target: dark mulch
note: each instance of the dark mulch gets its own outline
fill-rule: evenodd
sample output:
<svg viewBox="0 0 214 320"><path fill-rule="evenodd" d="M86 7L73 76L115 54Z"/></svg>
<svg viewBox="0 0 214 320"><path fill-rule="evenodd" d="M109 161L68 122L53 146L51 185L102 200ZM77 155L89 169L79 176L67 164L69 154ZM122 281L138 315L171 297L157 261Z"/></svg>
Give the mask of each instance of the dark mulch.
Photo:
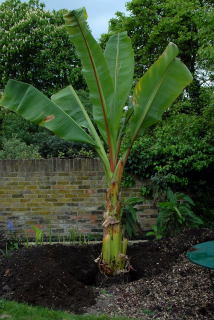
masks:
<svg viewBox="0 0 214 320"><path fill-rule="evenodd" d="M67 246L59 245L47 245L21 249L17 251L9 258L0 257L0 297L26 303L79 313L103 313L127 315L143 319L214 319L213 308L214 298L209 281L207 270L193 265L185 258L184 253L197 243L205 241L214 240L214 231L203 229L187 231L174 238L137 243L129 247L128 252L134 270L130 274L130 283L118 284L113 284L105 289L98 288L97 280L98 268L93 260L99 256L100 245ZM200 286L200 280L207 283L203 287L204 299L201 299ZM183 288L179 292L179 297L176 296L175 288ZM185 288L184 283L189 283ZM196 279L198 273L200 279Z"/></svg>

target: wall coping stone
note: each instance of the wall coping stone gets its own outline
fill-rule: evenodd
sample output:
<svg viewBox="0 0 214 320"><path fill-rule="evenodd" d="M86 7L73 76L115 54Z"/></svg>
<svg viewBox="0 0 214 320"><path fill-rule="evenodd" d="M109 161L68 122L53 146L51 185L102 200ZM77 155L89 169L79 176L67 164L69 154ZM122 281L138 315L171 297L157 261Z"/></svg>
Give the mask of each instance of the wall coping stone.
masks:
<svg viewBox="0 0 214 320"><path fill-rule="evenodd" d="M68 159L50 158L52 159L28 160L0 160L0 176L7 176L8 173L16 173L22 175L28 175L31 173L54 173L52 172L68 173L76 171L92 171L101 173L105 173L103 169L102 164L99 159L86 159L84 158L80 159L74 158L76 159Z"/></svg>

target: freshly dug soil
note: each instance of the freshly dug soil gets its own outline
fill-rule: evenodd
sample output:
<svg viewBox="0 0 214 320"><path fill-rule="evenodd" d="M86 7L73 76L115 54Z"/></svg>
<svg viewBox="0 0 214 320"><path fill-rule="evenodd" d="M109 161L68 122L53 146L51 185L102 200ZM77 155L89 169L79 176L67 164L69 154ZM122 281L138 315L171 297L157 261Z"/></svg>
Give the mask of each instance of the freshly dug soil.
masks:
<svg viewBox="0 0 214 320"><path fill-rule="evenodd" d="M8 258L0 257L0 297L21 302L78 313L120 315L141 319L177 320L196 319L214 319L214 295L209 278L208 270L191 263L186 259L185 254L194 244L214 239L214 231L202 229L187 231L173 238L138 243L129 246L128 253L133 269L130 273L130 282L120 283L105 281L98 285L97 281L99 271L94 261L99 256L100 250L100 245L71 245L67 246L61 245L47 245L20 249Z"/></svg>

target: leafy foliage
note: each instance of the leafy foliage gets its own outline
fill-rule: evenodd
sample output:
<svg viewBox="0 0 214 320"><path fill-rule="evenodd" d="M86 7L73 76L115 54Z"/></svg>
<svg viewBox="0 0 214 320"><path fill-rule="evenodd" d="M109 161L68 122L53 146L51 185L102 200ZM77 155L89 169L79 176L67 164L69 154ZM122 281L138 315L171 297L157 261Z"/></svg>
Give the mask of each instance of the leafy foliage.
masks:
<svg viewBox="0 0 214 320"><path fill-rule="evenodd" d="M141 228L138 219L136 204L142 203L143 199L136 197L132 197L127 199L124 201L122 212L122 220L123 232L126 238L131 239L135 236L136 236L138 231L141 231Z"/></svg>
<svg viewBox="0 0 214 320"><path fill-rule="evenodd" d="M46 11L44 5L38 0L30 0L24 3L19 0L5 0L0 6L0 45L1 49L0 58L0 71L1 75L0 84L0 88L4 87L7 81L11 78L31 83L48 95L60 88L64 87L72 81L77 90L84 87L83 79L81 75L80 64L68 35L64 30L63 11Z"/></svg>
<svg viewBox="0 0 214 320"><path fill-rule="evenodd" d="M51 132L44 128L39 127L31 122L27 121L17 114L1 108L0 111L0 128L1 140L9 140L15 137L25 144L34 146L39 153L42 158L62 157L65 158L78 158L87 157L94 158L95 155L92 149L87 145L76 143L66 141L52 134ZM85 103L86 107L90 115L91 109L91 105L88 98L88 93L84 90L79 90L78 92L82 101ZM32 156L35 154L33 152Z"/></svg>
<svg viewBox="0 0 214 320"><path fill-rule="evenodd" d="M196 33L196 26L193 18L195 9L198 8L199 3L195 4L192 0L182 2L175 0L164 0L159 1L153 0L134 0L127 3L127 9L132 15L128 16L118 12L116 14L116 18L111 19L109 28L110 32L118 32L122 29L127 30L132 39L132 42L135 49L137 58L136 57L137 64L136 68L137 74L142 73L142 67L145 72L151 63L153 63L168 41L172 41L177 43L181 51L182 60L188 65L192 72L194 70L190 67L193 65L191 59L194 59L197 39L193 37L193 32ZM192 41L192 46L188 48L187 44ZM189 50L193 50L191 54Z"/></svg>
<svg viewBox="0 0 214 320"><path fill-rule="evenodd" d="M2 150L0 150L0 159L40 159L41 157L38 151L38 150L39 149L32 145L28 145L20 140L16 138L12 138L8 140L3 140Z"/></svg>
<svg viewBox="0 0 214 320"><path fill-rule="evenodd" d="M214 35L213 37L214 31L213 25L214 17L214 5L212 0L208 1L207 0L203 1L200 1L202 8L202 10L198 10L196 17L196 22L199 27L198 40L199 46L197 58L201 67L206 70L213 71L214 69L214 64L213 60L214 52ZM214 78L213 73L210 73L210 77L213 82Z"/></svg>
<svg viewBox="0 0 214 320"><path fill-rule="evenodd" d="M214 32L213 27L214 5L212 1L186 0L187 1L173 0L132 0L127 3L127 9L129 13L127 16L121 12L117 12L114 18L111 19L109 25L109 33L101 36L101 44L103 45L112 34L126 30L131 38L135 54L136 63L135 68L135 78L138 78L156 59L165 46L167 42L171 41L177 44L180 50L180 56L192 73L194 79L192 84L187 90L191 100L192 107L199 113L202 106L200 99L200 87L203 80L207 85L213 77L213 73L209 72L213 69Z"/></svg>
<svg viewBox="0 0 214 320"><path fill-rule="evenodd" d="M45 9L45 5L38 0L31 0L24 2L17 0L7 0L0 4L0 45L1 49L0 56L0 89L4 87L7 81L11 78L31 83L48 95L65 86L72 82L76 89L80 89L80 96L89 108L88 98L88 94L84 91L85 83L81 74L80 62L71 43L69 36L64 27L63 10L50 12ZM39 148L39 152L42 157L58 156L59 152L66 153L73 144L65 144L63 140L56 139L46 130L42 129L18 116L11 113L1 111L1 137L8 139L15 137L21 140L28 145L32 144ZM47 148L48 141L50 143ZM58 150L55 149L58 145Z"/></svg>
<svg viewBox="0 0 214 320"><path fill-rule="evenodd" d="M190 197L182 193L173 193L169 188L167 191L167 200L158 204L159 210L159 214L157 220L156 230L157 232L156 234L163 237L174 236L179 232L183 230L200 227L204 223L201 219L195 215L192 209L194 207L194 203Z"/></svg>
<svg viewBox="0 0 214 320"><path fill-rule="evenodd" d="M44 240L44 234L43 230L42 230L38 227L35 225L34 226L33 224L32 229L35 233L35 237L36 245L42 245Z"/></svg>
<svg viewBox="0 0 214 320"><path fill-rule="evenodd" d="M164 121L152 131L148 132L145 136L139 139L134 145L128 165L129 170L140 177L148 178L156 176L164 177L165 176L169 183L178 183L185 185L191 183L190 178L194 172L200 172L204 169L211 167L214 163L213 148L212 142L214 137L212 122L205 114L207 110L205 110L202 117L191 115L179 114Z"/></svg>
<svg viewBox="0 0 214 320"><path fill-rule="evenodd" d="M171 115L154 128L150 128L145 135L136 141L134 145L129 159L127 163L127 173L136 175L143 180L150 180L151 182L147 187L147 195L150 193L158 202L169 186L175 191L181 190L191 194L196 204L195 212L207 221L206 226L211 228L211 223L214 223L213 208L213 183L212 179L214 167L214 150L213 146L214 134L214 120L213 115L214 108L212 95L207 88L206 93L208 96L201 116L192 114L181 113L188 101L180 102L176 105ZM175 109L179 104L179 112Z"/></svg>
<svg viewBox="0 0 214 320"><path fill-rule="evenodd" d="M156 238L154 239L158 240L162 239L162 234L160 229L159 231L160 227L159 229L156 223L155 225L152 226L152 231L150 231L146 233L146 236L151 237L149 236Z"/></svg>

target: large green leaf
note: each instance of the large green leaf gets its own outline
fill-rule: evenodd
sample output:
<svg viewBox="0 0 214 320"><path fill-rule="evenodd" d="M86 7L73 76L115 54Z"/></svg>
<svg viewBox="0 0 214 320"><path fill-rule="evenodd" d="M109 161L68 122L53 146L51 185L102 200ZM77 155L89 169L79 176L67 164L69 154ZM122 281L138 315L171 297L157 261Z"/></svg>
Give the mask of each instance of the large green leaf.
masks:
<svg viewBox="0 0 214 320"><path fill-rule="evenodd" d="M78 96L75 91L71 85L70 85L51 96L51 100L56 104L63 110L82 127L87 128L89 126L85 116L86 111L83 106Z"/></svg>
<svg viewBox="0 0 214 320"><path fill-rule="evenodd" d="M95 142L95 148L98 154L103 162L106 173L106 177L110 178L110 171L108 158L102 143L92 122L88 115L88 114L78 96L75 91L71 85L61 90L57 94L52 95L51 100L56 104L64 111L81 126L87 128L93 138Z"/></svg>
<svg viewBox="0 0 214 320"><path fill-rule="evenodd" d="M122 32L114 35L110 37L109 41L107 42L104 54L108 65L113 82L114 90L113 100L110 118L114 120L110 124L113 134L114 142L117 139L122 115L124 111L123 112L123 108L127 100L133 82L134 64L134 53L132 48L131 41L126 32Z"/></svg>
<svg viewBox="0 0 214 320"><path fill-rule="evenodd" d="M101 48L93 37L86 22L87 16L86 10L84 8L79 10L74 10L65 15L65 21L67 29L71 37L71 40L75 47L83 65L83 74L86 80L90 92L90 96L93 106L93 116L101 134L105 141L109 143L110 132L109 125L109 116L112 103L113 85L109 70Z"/></svg>
<svg viewBox="0 0 214 320"><path fill-rule="evenodd" d="M91 137L71 118L71 116L37 89L30 85L25 83L13 80L9 80L4 92L0 100L0 105L5 107L19 114L24 118L34 123L47 128L52 131L57 135L66 140L87 143L95 146L95 143Z"/></svg>
<svg viewBox="0 0 214 320"><path fill-rule="evenodd" d="M133 100L134 106L134 113L130 121L127 131L132 143L136 137L140 134L141 130L150 126L161 119L163 112L169 107L182 91L192 80L192 75L188 69L180 60L175 57L178 55L178 49L176 45L171 42L159 58L149 69L139 81L134 90Z"/></svg>

